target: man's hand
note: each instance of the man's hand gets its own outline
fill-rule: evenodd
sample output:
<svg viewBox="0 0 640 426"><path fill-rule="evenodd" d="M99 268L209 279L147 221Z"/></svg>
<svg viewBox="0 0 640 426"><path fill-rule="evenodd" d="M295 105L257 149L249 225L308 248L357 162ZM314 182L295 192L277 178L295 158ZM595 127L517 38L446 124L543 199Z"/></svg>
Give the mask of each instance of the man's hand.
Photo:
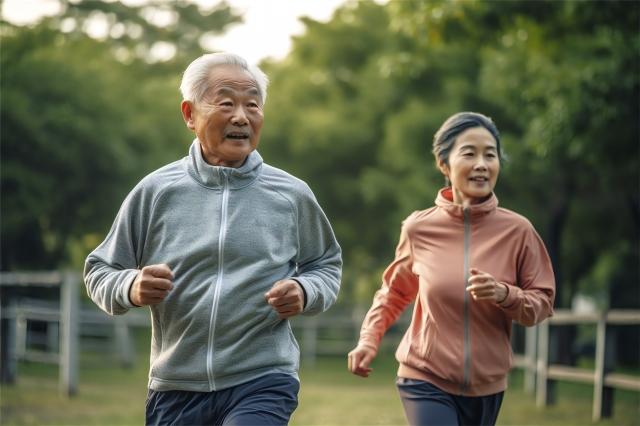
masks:
<svg viewBox="0 0 640 426"><path fill-rule="evenodd" d="M494 278L490 274L471 267L470 272L471 276L468 281L471 285L466 288L466 291L477 301L485 301L499 303L503 302L508 295L508 290L505 284L495 282Z"/></svg>
<svg viewBox="0 0 640 426"><path fill-rule="evenodd" d="M272 306L280 318L289 318L300 314L304 308L304 293L299 283L293 280L283 280L275 283L273 287L265 294L268 304Z"/></svg>
<svg viewBox="0 0 640 426"><path fill-rule="evenodd" d="M372 370L369 366L370 362L376 357L377 351L372 347L361 345L359 345L348 354L348 369L354 374L364 377L368 377Z"/></svg>
<svg viewBox="0 0 640 426"><path fill-rule="evenodd" d="M144 306L157 304L163 301L174 287L173 283L169 280L176 278L170 268L164 264L150 265L143 268L137 276L131 286L129 293L129 297L132 303L138 306Z"/></svg>

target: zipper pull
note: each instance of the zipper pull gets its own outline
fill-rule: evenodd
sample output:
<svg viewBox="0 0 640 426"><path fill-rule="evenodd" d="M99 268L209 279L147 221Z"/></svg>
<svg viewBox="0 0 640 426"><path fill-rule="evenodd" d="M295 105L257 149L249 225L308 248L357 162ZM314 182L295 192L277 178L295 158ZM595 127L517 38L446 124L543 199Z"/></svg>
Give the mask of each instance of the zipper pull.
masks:
<svg viewBox="0 0 640 426"><path fill-rule="evenodd" d="M224 168L220 168L222 169L219 169L220 176L222 180L224 185L228 184L229 179L229 171Z"/></svg>

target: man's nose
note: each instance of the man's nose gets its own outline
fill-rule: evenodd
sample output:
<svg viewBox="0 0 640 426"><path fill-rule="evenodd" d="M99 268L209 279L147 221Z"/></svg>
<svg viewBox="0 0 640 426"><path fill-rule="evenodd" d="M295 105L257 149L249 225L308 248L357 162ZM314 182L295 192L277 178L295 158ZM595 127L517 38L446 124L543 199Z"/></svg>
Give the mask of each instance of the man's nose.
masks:
<svg viewBox="0 0 640 426"><path fill-rule="evenodd" d="M247 114L242 106L239 106L235 108L234 113L231 120L233 125L243 126L247 124L248 124Z"/></svg>

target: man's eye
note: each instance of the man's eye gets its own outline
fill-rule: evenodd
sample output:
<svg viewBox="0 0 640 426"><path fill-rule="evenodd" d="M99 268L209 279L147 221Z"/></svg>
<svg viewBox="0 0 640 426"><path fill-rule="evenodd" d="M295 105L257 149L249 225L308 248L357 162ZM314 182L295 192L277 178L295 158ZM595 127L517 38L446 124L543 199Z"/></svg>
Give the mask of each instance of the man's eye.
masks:
<svg viewBox="0 0 640 426"><path fill-rule="evenodd" d="M230 102L224 102L220 104L223 106L232 106L234 105Z"/></svg>

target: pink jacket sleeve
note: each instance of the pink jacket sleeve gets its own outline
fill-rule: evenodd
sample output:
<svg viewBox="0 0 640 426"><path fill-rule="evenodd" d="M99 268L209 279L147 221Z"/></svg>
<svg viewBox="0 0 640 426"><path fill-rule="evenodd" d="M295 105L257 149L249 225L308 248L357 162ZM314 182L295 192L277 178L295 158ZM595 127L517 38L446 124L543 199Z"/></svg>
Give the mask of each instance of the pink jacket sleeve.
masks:
<svg viewBox="0 0 640 426"><path fill-rule="evenodd" d="M518 257L518 285L512 285L507 284L508 294L505 300L498 305L515 321L525 326L532 326L537 324L553 314L553 304L555 293L555 281L551 262L543 242L531 225L526 233L521 251Z"/></svg>
<svg viewBox="0 0 640 426"><path fill-rule="evenodd" d="M411 245L407 232L407 220L403 224L399 243L397 247L394 261L385 271L383 275L383 283L381 289L376 292L372 305L363 322L360 335L359 344L371 347L377 350L382 337L391 324L395 322L407 306L415 299L419 286L419 278L412 272L413 260Z"/></svg>

